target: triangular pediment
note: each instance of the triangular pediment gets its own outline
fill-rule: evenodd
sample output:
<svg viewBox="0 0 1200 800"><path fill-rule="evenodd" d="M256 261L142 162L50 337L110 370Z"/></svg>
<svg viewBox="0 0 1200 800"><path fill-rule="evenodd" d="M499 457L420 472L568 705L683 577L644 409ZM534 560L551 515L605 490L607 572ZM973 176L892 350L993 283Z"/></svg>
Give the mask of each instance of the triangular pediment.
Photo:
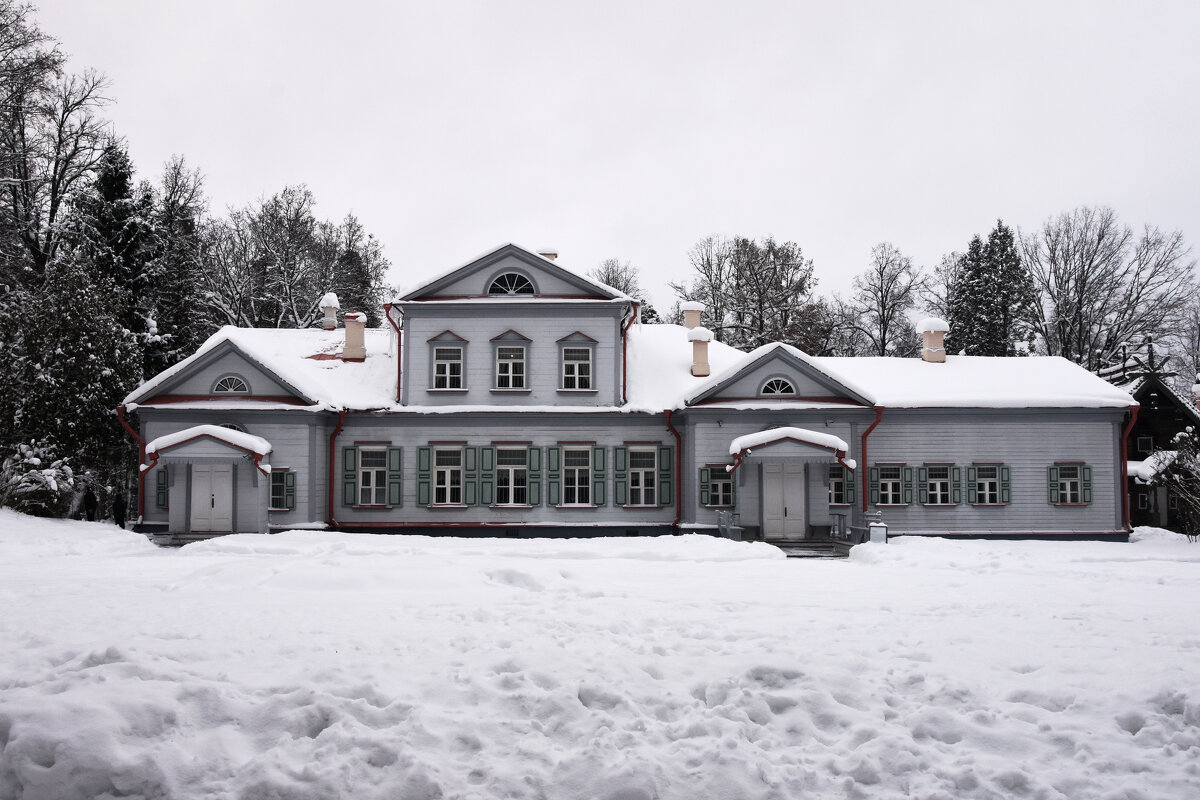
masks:
<svg viewBox="0 0 1200 800"><path fill-rule="evenodd" d="M513 244L506 244L414 289L401 297L400 302L485 298L501 301L518 301L536 298L587 299L604 301L627 299L622 293L563 267L548 259ZM511 293L501 293L492 288L510 286L516 290Z"/></svg>
<svg viewBox="0 0 1200 800"><path fill-rule="evenodd" d="M285 379L247 353L234 342L226 340L209 349L191 356L172 369L143 386L128 398L126 402L141 403L168 401L175 402L194 400L266 400L286 403L311 404L316 402ZM232 387L238 390L240 381L245 391L220 391Z"/></svg>
<svg viewBox="0 0 1200 800"><path fill-rule="evenodd" d="M834 376L821 369L792 348L780 344L759 349L757 356L722 376L716 376L714 380L687 398L687 404L692 406L716 402L758 400L784 402L790 400L812 402L832 402L871 407L872 401Z"/></svg>

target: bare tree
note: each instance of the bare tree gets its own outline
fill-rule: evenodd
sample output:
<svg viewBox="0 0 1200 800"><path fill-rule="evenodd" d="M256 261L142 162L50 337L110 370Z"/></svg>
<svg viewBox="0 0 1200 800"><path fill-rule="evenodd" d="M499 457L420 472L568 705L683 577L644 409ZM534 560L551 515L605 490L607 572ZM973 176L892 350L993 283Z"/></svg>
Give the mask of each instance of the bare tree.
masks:
<svg viewBox="0 0 1200 800"><path fill-rule="evenodd" d="M635 299L639 305L639 318L643 323L654 324L661 321L658 312L648 300L640 281L640 271L628 261L622 262L615 258L607 258L598 267L588 272L589 276Z"/></svg>
<svg viewBox="0 0 1200 800"><path fill-rule="evenodd" d="M916 337L909 315L925 286L924 278L908 257L891 244L884 241L872 249L870 267L853 280L853 292L849 301L842 304L840 318L842 326L848 331L856 331L860 336L855 345L865 340L866 352L853 353L854 355L909 356L915 354L918 348Z"/></svg>
<svg viewBox="0 0 1200 800"><path fill-rule="evenodd" d="M670 287L682 300L702 302L706 307L703 321L714 333L714 337L719 341L726 341L730 331L724 325L735 282L732 256L733 244L721 236L709 236L696 243L688 253L688 258L693 270L694 277L691 283L670 283Z"/></svg>
<svg viewBox="0 0 1200 800"><path fill-rule="evenodd" d="M1180 231L1166 232L1147 224L1139 235L1122 223L1111 208L1082 207L1045 222L1036 233L1021 238L1022 252L1042 296L1035 328L1047 354L1063 356L1095 372L1115 357L1121 343L1148 336L1160 339L1168 338L1182 322L1187 303L1195 291L1195 263Z"/></svg>

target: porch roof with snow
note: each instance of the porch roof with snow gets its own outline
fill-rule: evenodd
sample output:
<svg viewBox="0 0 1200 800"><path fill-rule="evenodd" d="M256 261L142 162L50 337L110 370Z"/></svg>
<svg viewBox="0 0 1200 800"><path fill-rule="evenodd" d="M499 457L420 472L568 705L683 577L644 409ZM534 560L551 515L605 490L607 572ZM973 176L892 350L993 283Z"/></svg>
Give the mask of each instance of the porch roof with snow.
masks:
<svg viewBox="0 0 1200 800"><path fill-rule="evenodd" d="M784 426L744 435L734 438L729 444L729 455L736 457L735 468L754 451L789 443L826 452L829 456L853 472L858 464L852 459L845 458L849 449L847 443L839 437L834 435L792 426Z"/></svg>

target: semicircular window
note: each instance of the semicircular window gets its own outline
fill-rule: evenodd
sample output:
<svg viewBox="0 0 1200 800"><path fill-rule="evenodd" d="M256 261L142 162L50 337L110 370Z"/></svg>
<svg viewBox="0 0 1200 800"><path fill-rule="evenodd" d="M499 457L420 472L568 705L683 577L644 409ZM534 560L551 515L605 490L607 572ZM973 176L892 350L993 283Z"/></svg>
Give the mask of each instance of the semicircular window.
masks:
<svg viewBox="0 0 1200 800"><path fill-rule="evenodd" d="M780 378L773 378L765 383L762 388L761 394L766 395L795 395L795 387L790 381Z"/></svg>
<svg viewBox="0 0 1200 800"><path fill-rule="evenodd" d="M242 425L235 423L221 423L219 427L243 433L247 433L246 429Z"/></svg>
<svg viewBox="0 0 1200 800"><path fill-rule="evenodd" d="M493 280L488 289L488 295L534 295L534 287L528 278L518 273L503 273Z"/></svg>
<svg viewBox="0 0 1200 800"><path fill-rule="evenodd" d="M220 378L214 385L213 390L213 394L246 394L250 391L247 383L240 377L233 375L228 375Z"/></svg>

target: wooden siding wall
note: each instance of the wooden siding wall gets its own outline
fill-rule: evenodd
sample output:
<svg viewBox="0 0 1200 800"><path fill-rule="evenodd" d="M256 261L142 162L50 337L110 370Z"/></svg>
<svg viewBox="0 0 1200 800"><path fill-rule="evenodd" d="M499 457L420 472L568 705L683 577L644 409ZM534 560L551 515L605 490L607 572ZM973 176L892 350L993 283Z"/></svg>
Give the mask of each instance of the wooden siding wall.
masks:
<svg viewBox="0 0 1200 800"><path fill-rule="evenodd" d="M782 377L792 382L799 397L826 397L834 395L832 390L809 377L797 373L796 369L778 359L773 359L758 368L743 376L720 391L714 398L745 398L758 397L762 384L771 377Z"/></svg>
<svg viewBox="0 0 1200 800"><path fill-rule="evenodd" d="M522 273L532 279L539 294L555 296L586 296L580 288L523 260L510 255L501 259L441 288L431 297L456 297L485 295L492 279L501 273L508 271ZM547 262L548 268L551 262Z"/></svg>
<svg viewBox="0 0 1200 800"><path fill-rule="evenodd" d="M219 377L230 374L235 374L247 381L253 394L273 396L292 395L290 391L235 352L227 352L192 373L179 383L169 388L167 394L211 396L213 386Z"/></svg>
<svg viewBox="0 0 1200 800"><path fill-rule="evenodd" d="M408 310L404 322L404 403L414 406L452 406L456 405L525 406L536 405L619 406L621 385L620 307L610 305L593 307L577 306L568 308L530 307L521 318L510 309L503 315L481 313L481 309L472 307ZM526 350L526 370L529 392L495 392L495 343L491 339L511 329L527 337ZM559 339L578 331L594 339L592 369L594 393L561 392L561 360ZM465 343L446 341L443 346L463 346L465 392L428 391L432 386L432 357L435 344L427 341L448 330L469 341Z"/></svg>

